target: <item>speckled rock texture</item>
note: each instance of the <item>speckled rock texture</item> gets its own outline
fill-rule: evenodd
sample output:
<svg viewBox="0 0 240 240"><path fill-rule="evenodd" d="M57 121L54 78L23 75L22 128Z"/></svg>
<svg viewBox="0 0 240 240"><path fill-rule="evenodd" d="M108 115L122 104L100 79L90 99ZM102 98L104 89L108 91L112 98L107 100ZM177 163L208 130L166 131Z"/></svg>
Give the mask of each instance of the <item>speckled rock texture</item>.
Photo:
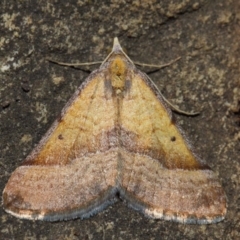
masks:
<svg viewBox="0 0 240 240"><path fill-rule="evenodd" d="M218 176L226 192L228 200L228 211L225 220L217 224L207 225L188 225L159 220L148 219L141 214L128 208L122 200L89 219L54 223L48 222L21 220L6 213L0 207L0 239L207 239L240 239L240 233L240 105L240 4L239 0L219 1L194 0L158 1L151 0L121 1L57 1L1 1L0 6L0 151L0 191L2 191L12 171L23 161L54 121L67 101L82 82L95 67L93 66L77 69L61 66L48 62L46 58L69 62L90 62L103 60L111 49L113 38L117 37L131 59L142 63L163 64L181 56L179 61L166 68L159 70L143 68L149 75L168 100L183 110L190 111L202 111L197 117L189 117L175 114L180 124L187 134L195 147L197 152L211 167Z"/></svg>

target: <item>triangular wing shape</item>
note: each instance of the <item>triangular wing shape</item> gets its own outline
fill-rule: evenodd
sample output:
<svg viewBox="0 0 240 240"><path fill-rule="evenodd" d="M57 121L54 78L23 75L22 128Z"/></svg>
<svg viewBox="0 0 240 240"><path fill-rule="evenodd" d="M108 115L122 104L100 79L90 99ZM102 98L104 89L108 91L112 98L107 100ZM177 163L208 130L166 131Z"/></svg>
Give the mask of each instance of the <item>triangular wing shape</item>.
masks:
<svg viewBox="0 0 240 240"><path fill-rule="evenodd" d="M121 197L126 199L132 207L151 217L190 223L208 223L217 222L223 219L226 213L226 198L223 190L215 175L204 162L195 155L188 141L173 119L171 111L165 105L160 93L145 74L136 69L133 63L123 51L115 37L113 50L99 68L89 76L63 110L60 119L56 121L43 139L21 166L16 169L9 180L3 192L3 203L6 211L20 218L54 220L67 219L77 217L87 217L111 203L115 198L115 193L119 192Z"/></svg>
<svg viewBox="0 0 240 240"><path fill-rule="evenodd" d="M210 168L194 154L191 146L181 130L174 121L171 113L166 107L162 98L150 81L144 74L137 70L128 66L132 76L130 86L123 99L120 117L122 134L121 141L123 146L122 151L122 165L121 178L122 194L133 208L138 209L146 215L155 218L160 218L188 223L206 223L217 222L223 219L226 213L226 198L223 190L218 180Z"/></svg>
<svg viewBox="0 0 240 240"><path fill-rule="evenodd" d="M8 182L3 193L3 203L6 211L18 217L30 219L59 220L73 218L79 216L84 217L88 216L109 204L115 192L114 188L117 174L117 163L116 159L117 153L115 149L116 141L114 124L115 114L115 108L111 93L111 89L106 91L104 76L104 70L99 69L91 74L75 94L63 110L60 118L56 121L44 137L39 144L27 158L20 167L15 170Z"/></svg>

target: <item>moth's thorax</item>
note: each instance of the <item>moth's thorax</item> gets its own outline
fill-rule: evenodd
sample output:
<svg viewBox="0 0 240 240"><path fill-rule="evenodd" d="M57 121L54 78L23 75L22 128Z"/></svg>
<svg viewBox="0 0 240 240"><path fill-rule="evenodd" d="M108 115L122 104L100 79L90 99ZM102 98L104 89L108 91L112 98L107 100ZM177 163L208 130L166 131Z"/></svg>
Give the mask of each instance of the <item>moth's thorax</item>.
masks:
<svg viewBox="0 0 240 240"><path fill-rule="evenodd" d="M117 89L122 90L124 89L126 80L127 69L127 65L126 61L123 56L119 55L119 56L114 57L111 63L110 62L109 70L110 68L111 83L112 87L117 90Z"/></svg>

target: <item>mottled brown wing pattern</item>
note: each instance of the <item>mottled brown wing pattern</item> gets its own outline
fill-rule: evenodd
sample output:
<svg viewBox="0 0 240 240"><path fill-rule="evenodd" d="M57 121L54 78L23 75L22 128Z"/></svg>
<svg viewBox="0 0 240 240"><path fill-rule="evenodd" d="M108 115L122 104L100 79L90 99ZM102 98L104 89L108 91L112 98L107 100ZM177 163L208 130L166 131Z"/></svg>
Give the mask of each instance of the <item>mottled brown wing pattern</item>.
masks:
<svg viewBox="0 0 240 240"><path fill-rule="evenodd" d="M210 168L200 159L194 153L191 146L182 131L173 119L171 111L167 107L159 92L146 75L137 70L132 62L123 51L117 39L115 37L113 50L102 64L99 69L92 73L63 110L60 119L55 122L52 127L38 145L22 164L12 174L3 192L3 206L6 211L20 218L48 220L52 221L80 217L87 217L99 211L116 200L116 193L125 198L130 206L142 212L148 217L159 218L181 222L203 224L221 221L226 213L226 196L218 180Z"/></svg>

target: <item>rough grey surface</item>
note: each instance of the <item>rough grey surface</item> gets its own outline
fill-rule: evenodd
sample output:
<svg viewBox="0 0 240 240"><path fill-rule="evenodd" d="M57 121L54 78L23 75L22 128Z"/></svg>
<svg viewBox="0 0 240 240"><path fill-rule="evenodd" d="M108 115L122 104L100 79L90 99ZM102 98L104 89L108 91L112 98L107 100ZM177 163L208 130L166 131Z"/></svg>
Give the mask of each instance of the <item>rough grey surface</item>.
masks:
<svg viewBox="0 0 240 240"><path fill-rule="evenodd" d="M150 76L166 97L183 110L201 110L201 114L195 117L176 116L199 153L219 176L228 197L228 212L225 220L219 224L207 225L187 225L165 221L148 219L141 214L128 208L121 201L102 212L86 220L79 219L71 221L55 223L21 220L7 214L0 208L0 239L240 239L240 158L240 68L239 63L240 49L239 44L240 36L240 4L238 0L222 1L187 0L169 1L124 1L59 1L1 1L0 6L0 108L0 129L1 153L0 190L2 191L11 173L24 159L47 130L60 112L64 105L88 74L85 72L52 64L45 60L47 57L68 62L88 62L104 59L111 48L113 37L117 36L130 57L134 60L146 63L165 63L179 56L181 60L169 67L153 73Z"/></svg>

